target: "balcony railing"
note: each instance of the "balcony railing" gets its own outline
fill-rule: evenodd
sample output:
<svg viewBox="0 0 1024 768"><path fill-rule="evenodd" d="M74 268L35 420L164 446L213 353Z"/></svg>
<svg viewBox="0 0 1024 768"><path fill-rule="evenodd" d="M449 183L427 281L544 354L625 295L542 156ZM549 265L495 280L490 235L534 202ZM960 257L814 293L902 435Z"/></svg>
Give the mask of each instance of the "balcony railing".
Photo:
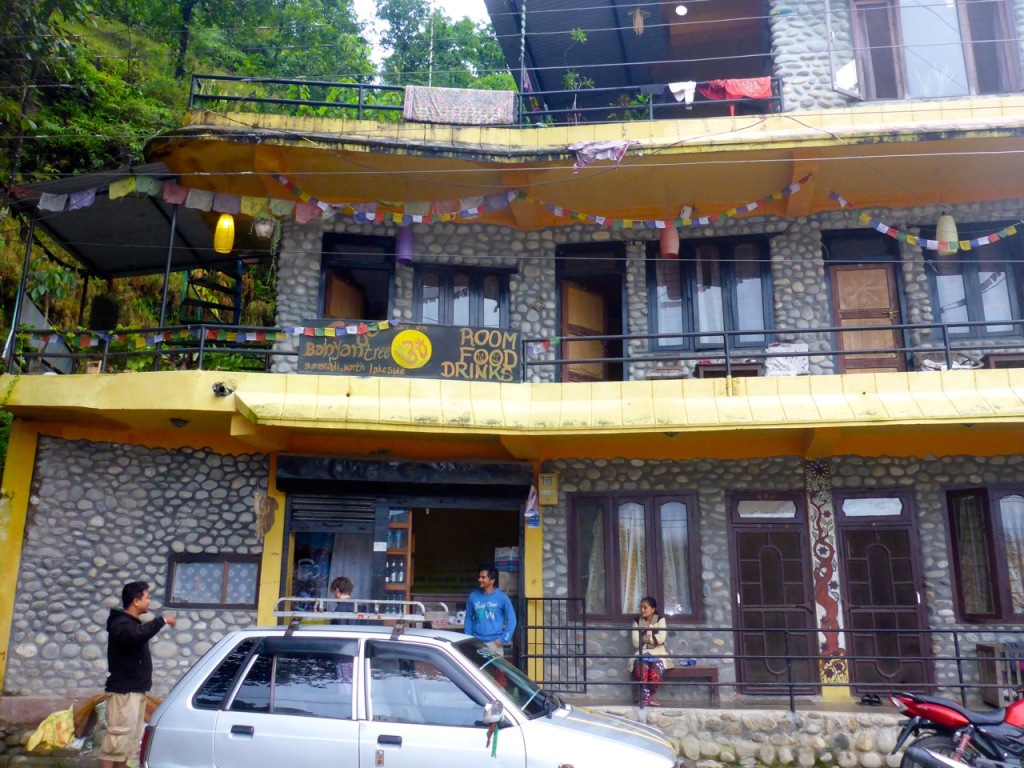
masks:
<svg viewBox="0 0 1024 768"><path fill-rule="evenodd" d="M1021 659L1024 653L1024 629L997 627L950 629L873 629L879 646L904 647L907 639L922 649L943 648L948 650L926 655L858 655L850 651L855 634L863 639L864 631L830 630L848 653L827 660L845 662L850 671L849 682L825 682L818 679L820 656L800 654L795 648L816 648L819 629L774 629L670 624L665 645L677 669L693 669L697 674L669 675L659 683L658 699L692 705L739 697L743 702L782 701L794 712L799 699L818 695L827 688L850 688L855 696L882 695L900 690L928 692L978 708L981 702L1003 704L1018 697L1022 686ZM639 652L629 651L631 622L586 621L579 598L527 598L524 606L517 663L545 688L585 700L624 703L635 699L635 685L628 673ZM907 664L929 670L919 681L905 682L879 674L860 680L855 670L895 670ZM755 640L765 641L771 653L742 653L745 633ZM774 671L773 680L751 679L738 672L743 668ZM618 635L621 652L596 651ZM801 679L798 668L815 672Z"/></svg>
<svg viewBox="0 0 1024 768"><path fill-rule="evenodd" d="M526 382L532 371L564 371L571 365L620 365L623 369L622 380L691 376L699 366L716 366L719 375L749 374L752 362L762 366L771 360L803 358L820 362L831 359L837 370L840 360L853 357L862 359L886 355L899 360L908 371L988 367L1024 367L1024 320L1011 320L842 327L837 326L763 331L732 331L528 338L521 340L521 359ZM130 370L230 370L271 371L272 361L295 361L299 353L283 342L290 337L286 329L249 326L185 325L104 332L20 329L6 369L20 373L103 372ZM835 339L879 331L894 334L901 342L893 347L841 349ZM587 357L571 354L572 348L597 342L622 349L622 354ZM753 336L759 337L758 347L748 345ZM793 350L803 339L807 349ZM980 335L989 328L989 337Z"/></svg>
<svg viewBox="0 0 1024 768"><path fill-rule="evenodd" d="M378 84L212 75L193 75L189 99L189 110L231 105L232 111L301 116L374 120L396 122L403 119L405 87ZM711 116L722 110L762 113L783 111L782 83L780 78L771 78L771 96L767 99L706 99L699 91L707 82L696 83L696 93L691 104L679 103L664 84L636 85L625 87L530 92L516 95L516 125L532 126L640 121ZM553 104L566 104L571 106L557 107Z"/></svg>

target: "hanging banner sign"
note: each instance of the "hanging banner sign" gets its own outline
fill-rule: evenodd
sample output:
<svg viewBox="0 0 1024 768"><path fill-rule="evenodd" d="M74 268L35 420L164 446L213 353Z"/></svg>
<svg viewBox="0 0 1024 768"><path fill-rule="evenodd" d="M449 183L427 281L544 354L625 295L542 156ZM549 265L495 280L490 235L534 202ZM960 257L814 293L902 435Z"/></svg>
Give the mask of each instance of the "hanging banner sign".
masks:
<svg viewBox="0 0 1024 768"><path fill-rule="evenodd" d="M520 333L516 330L454 326L399 324L383 323L362 333L344 334L345 322L332 320L304 320L305 334L299 337L298 372L308 374L428 378L432 379L521 383Z"/></svg>

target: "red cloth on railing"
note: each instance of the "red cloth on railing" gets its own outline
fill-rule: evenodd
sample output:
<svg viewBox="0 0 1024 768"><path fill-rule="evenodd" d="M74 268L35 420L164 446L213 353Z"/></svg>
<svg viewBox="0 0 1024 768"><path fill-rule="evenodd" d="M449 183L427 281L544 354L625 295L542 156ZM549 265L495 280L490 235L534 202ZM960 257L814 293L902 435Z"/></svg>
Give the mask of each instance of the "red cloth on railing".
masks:
<svg viewBox="0 0 1024 768"><path fill-rule="evenodd" d="M771 77L760 77L756 78L711 80L704 84L698 86L697 90L705 97L712 100L735 100L743 98L766 99L773 97ZM730 111L734 115L734 105L730 105Z"/></svg>

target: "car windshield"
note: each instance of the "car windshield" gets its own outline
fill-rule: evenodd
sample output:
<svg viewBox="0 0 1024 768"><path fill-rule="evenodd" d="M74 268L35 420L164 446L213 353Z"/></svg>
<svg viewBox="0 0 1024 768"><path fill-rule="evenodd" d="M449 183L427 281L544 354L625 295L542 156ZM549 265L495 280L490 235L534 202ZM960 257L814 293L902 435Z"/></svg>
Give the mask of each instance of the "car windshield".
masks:
<svg viewBox="0 0 1024 768"><path fill-rule="evenodd" d="M520 670L509 663L501 656L475 638L469 638L454 644L454 648L504 691L508 698L514 703L531 719L542 716L549 715L566 704L557 695L542 689Z"/></svg>

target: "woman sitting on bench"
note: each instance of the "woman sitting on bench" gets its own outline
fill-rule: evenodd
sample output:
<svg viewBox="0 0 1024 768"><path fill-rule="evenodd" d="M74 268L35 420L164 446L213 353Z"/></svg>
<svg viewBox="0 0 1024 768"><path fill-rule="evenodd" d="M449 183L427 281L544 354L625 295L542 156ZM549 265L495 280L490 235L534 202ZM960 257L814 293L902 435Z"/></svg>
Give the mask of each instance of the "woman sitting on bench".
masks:
<svg viewBox="0 0 1024 768"><path fill-rule="evenodd" d="M637 703L641 706L661 707L661 704L654 697L665 671L673 666L665 647L667 635L665 619L657 614L657 602L654 597L646 596L641 600L639 617L634 621L631 635L634 648L639 651L640 657L632 660L631 678L635 682L641 684Z"/></svg>

